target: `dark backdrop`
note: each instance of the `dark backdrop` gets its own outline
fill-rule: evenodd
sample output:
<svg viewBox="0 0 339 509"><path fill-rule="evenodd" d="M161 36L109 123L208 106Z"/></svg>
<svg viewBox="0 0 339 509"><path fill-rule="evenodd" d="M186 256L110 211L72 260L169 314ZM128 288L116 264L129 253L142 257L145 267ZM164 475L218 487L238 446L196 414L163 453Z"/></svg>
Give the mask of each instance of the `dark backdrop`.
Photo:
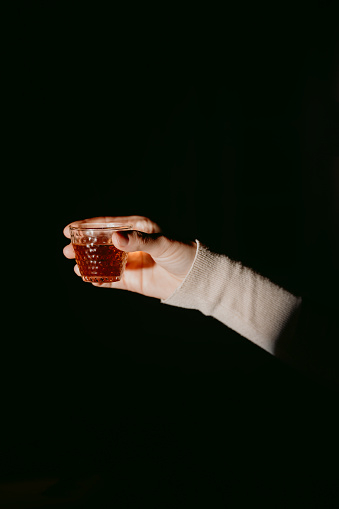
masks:
<svg viewBox="0 0 339 509"><path fill-rule="evenodd" d="M12 117L16 139L14 179L8 187L15 215L27 225L22 235L32 250L27 256L29 263L9 302L11 324L4 336L4 429L2 447L3 479L53 475L60 479L59 494L77 480L97 475L105 482L98 497L111 499L120 507L137 507L145 501L153 507L235 507L257 500L262 506L281 507L330 507L336 496L332 456L337 452L334 393L284 365L217 322L196 312L164 306L150 298L91 287L73 275L73 263L63 258L63 227L72 220L101 215L143 214L157 221L169 234L203 241L212 248L241 260L290 290L338 308L338 164L336 148L338 101L338 46L336 41L334 2L308 2L306 7L289 4L205 13L135 9L106 12L57 4L29 6L19 10L20 30L16 26ZM90 507L100 507L97 497Z"/></svg>

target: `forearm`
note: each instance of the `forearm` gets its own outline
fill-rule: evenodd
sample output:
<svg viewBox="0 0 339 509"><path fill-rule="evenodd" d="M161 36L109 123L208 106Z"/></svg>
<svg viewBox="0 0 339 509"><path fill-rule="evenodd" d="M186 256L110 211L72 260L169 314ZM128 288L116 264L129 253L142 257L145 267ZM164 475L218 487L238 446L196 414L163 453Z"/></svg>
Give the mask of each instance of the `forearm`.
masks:
<svg viewBox="0 0 339 509"><path fill-rule="evenodd" d="M320 376L324 376L324 368L318 369L319 356L317 350L318 338L311 337L315 326L311 322L313 313L308 306L304 306L301 298L293 295L264 277L238 262L233 261L226 256L210 252L207 248L198 243L196 257L190 271L183 282L171 296L163 302L170 305L200 310L205 315L214 317L241 335L270 353L277 356L301 369L305 369L311 372L320 372ZM321 322L317 327L321 330Z"/></svg>
<svg viewBox="0 0 339 509"><path fill-rule="evenodd" d="M207 316L212 316L240 334L269 352L274 353L275 345L279 338L290 329L301 304L301 299L276 286L272 282L239 263L231 260L225 256L210 252L207 248L198 243L196 258L190 272L180 286L164 303L185 308L197 309Z"/></svg>

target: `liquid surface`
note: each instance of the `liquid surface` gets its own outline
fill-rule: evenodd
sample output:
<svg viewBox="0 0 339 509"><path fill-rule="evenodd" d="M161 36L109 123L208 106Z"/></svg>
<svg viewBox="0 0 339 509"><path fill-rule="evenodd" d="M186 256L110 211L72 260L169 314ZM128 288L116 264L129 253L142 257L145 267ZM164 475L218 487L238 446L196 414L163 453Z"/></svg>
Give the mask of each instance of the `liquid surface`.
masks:
<svg viewBox="0 0 339 509"><path fill-rule="evenodd" d="M127 258L127 253L119 250L112 244L73 244L76 262L79 268L83 280L93 282L110 282L119 281L126 264Z"/></svg>

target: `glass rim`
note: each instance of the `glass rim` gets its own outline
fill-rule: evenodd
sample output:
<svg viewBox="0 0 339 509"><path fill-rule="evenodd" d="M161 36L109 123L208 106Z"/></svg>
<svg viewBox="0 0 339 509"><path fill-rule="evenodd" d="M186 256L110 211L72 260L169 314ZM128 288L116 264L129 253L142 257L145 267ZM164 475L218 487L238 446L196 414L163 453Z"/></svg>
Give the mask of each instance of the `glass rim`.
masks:
<svg viewBox="0 0 339 509"><path fill-rule="evenodd" d="M133 228L133 224L121 223L117 222L105 223L83 222L85 223L74 223L69 225L69 230L98 230L102 231L107 230L116 230L114 231L123 230L130 230Z"/></svg>

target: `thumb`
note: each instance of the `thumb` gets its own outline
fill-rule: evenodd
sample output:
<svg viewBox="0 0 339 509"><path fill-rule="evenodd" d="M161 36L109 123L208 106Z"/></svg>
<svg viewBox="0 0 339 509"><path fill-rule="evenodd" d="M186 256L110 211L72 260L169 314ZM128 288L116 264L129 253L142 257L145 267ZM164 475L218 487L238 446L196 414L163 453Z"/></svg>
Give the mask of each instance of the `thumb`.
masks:
<svg viewBox="0 0 339 509"><path fill-rule="evenodd" d="M113 233L112 238L113 244L119 249L126 252L131 252L142 251L148 253L154 258L159 258L169 249L173 241L172 241L163 235L159 234L149 234L138 231L120 231Z"/></svg>

